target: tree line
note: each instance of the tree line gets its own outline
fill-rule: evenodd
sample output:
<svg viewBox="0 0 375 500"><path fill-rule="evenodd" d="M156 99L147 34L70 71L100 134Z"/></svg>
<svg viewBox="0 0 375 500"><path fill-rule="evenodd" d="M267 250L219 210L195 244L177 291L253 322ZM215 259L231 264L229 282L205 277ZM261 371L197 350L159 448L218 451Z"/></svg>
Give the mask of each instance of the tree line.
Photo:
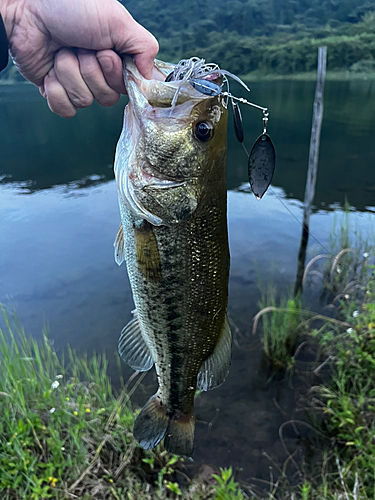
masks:
<svg viewBox="0 0 375 500"><path fill-rule="evenodd" d="M195 55L217 62L223 67L242 75L257 70L263 73L288 74L315 70L317 63L317 47L324 44L328 46L328 70L374 71L375 49L375 0L272 0L194 0L174 2L170 0L139 0L134 2L123 2L134 17L158 38L160 45L160 58L174 62Z"/></svg>
<svg viewBox="0 0 375 500"><path fill-rule="evenodd" d="M135 0L131 1L121 0L135 18L158 38L160 45L160 58L173 62L193 55L203 57L208 61L214 61L229 70L242 75L257 71L261 73L290 74L315 70L317 63L317 46L328 45L328 70L375 71L375 0L203 0ZM15 81L22 79L10 62L0 78Z"/></svg>

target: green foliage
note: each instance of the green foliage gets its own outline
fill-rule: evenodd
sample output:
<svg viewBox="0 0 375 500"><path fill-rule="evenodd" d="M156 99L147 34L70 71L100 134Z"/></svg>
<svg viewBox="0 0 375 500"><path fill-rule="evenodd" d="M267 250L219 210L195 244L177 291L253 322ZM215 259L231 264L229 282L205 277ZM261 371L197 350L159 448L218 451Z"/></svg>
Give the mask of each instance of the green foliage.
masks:
<svg viewBox="0 0 375 500"><path fill-rule="evenodd" d="M309 500L312 487L311 483L307 481L304 481L300 488L301 494L301 500Z"/></svg>
<svg viewBox="0 0 375 500"><path fill-rule="evenodd" d="M137 20L158 37L170 38L177 33L181 33L184 37L188 34L202 42L197 36L203 26L205 33L210 32L223 33L221 32L235 33L241 36L269 36L279 32L289 32L294 33L303 29L323 29L328 24L331 28L342 24L351 25L360 22L363 18L371 25L371 15L375 8L375 2L370 0L365 3L354 0L343 0L339 2L332 0L306 0L302 1L288 0L230 0L207 0L203 3L197 0L182 0L177 3L173 3L169 0L139 0L131 3L123 2Z"/></svg>
<svg viewBox="0 0 375 500"><path fill-rule="evenodd" d="M373 254L374 242L374 235L371 234L364 239L360 231L351 227L350 214L350 206L346 201L344 215L339 219L335 218L333 227L329 237L331 253L332 257L328 259L323 278L324 288L338 298L345 297L354 297L361 294L369 279L369 269L368 265L370 261L375 255Z"/></svg>
<svg viewBox="0 0 375 500"><path fill-rule="evenodd" d="M115 399L106 371L107 362L103 356L93 356L90 360L78 357L73 351L69 351L67 363L59 360L46 335L42 344L26 337L22 330L15 335L5 314L7 332L0 330L0 368L2 375L0 380L0 491L4 491L2 498L9 499L27 498L31 500L43 498L63 498L68 489L73 493L81 490L83 484L89 493L93 481L89 469L97 463L108 464L110 454L119 467L122 457L132 452L134 445L130 430L134 416L123 396ZM110 478L102 470L98 477L111 488ZM82 473L82 480L73 486Z"/></svg>
<svg viewBox="0 0 375 500"><path fill-rule="evenodd" d="M224 469L220 468L220 475L213 475L217 482L218 482L218 486L215 487L214 500L244 500L244 497L239 487L238 483L235 482L232 473L232 469L231 467L228 469Z"/></svg>
<svg viewBox="0 0 375 500"><path fill-rule="evenodd" d="M322 336L321 343L325 350L335 361L332 370L332 378L330 383L326 385L321 385L315 388L315 396L319 401L320 411L325 431L331 438L335 437L337 456L343 464L341 472L348 481L349 488L353 488L355 472L363 498L371 498L375 489L375 480L374 476L375 464L375 317L375 266L371 266L371 275L361 303L342 304L346 322L351 325L344 332L330 330Z"/></svg>
<svg viewBox="0 0 375 500"><path fill-rule="evenodd" d="M294 298L290 292L287 297L282 297L277 301L276 288L270 283L266 292L262 293L261 300L259 304L261 310L256 317L255 322L260 315L262 319L261 338L265 354L270 361L275 367L283 369L290 369L293 365L293 357L296 345L298 335L302 330L303 324L303 311L301 310L300 297Z"/></svg>
<svg viewBox="0 0 375 500"><path fill-rule="evenodd" d="M160 58L175 61L185 57L197 55L218 63L233 72L243 75L256 71L265 74L282 75L315 71L317 64L318 47L325 44L328 48L328 70L344 69L356 72L361 68L354 65L361 61L371 61L375 59L375 1L370 1L359 6L357 0L348 0L341 2L310 0L298 2L287 0L276 2L269 0L243 0L239 1L209 0L203 3L196 0L171 4L168 0L140 0L127 6L138 21L156 35L160 43ZM364 66L367 72L371 63L364 62Z"/></svg>

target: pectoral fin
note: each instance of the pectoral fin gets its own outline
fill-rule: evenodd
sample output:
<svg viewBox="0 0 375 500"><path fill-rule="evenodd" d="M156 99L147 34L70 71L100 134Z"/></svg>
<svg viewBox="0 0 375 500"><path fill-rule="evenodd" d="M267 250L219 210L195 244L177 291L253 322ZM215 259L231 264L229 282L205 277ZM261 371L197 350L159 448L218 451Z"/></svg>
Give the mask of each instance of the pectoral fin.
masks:
<svg viewBox="0 0 375 500"><path fill-rule="evenodd" d="M118 349L121 359L136 371L147 371L152 367L154 363L151 352L142 335L139 321L136 313L134 313L134 317L124 328L121 333L118 344Z"/></svg>
<svg viewBox="0 0 375 500"><path fill-rule="evenodd" d="M147 280L152 282L156 282L161 279L161 272L160 259L157 241L152 225L148 221L144 220L140 226L134 228L136 247L136 256L138 268Z"/></svg>
<svg viewBox="0 0 375 500"><path fill-rule="evenodd" d="M197 388L202 391L205 391L213 389L221 385L225 380L229 371L231 360L231 333L227 318L225 321L222 335L213 353L203 362L197 377Z"/></svg>
<svg viewBox="0 0 375 500"><path fill-rule="evenodd" d="M125 259L124 246L124 240L123 227L121 223L117 233L115 241L113 245L115 249L114 253L115 261L119 266L123 263Z"/></svg>

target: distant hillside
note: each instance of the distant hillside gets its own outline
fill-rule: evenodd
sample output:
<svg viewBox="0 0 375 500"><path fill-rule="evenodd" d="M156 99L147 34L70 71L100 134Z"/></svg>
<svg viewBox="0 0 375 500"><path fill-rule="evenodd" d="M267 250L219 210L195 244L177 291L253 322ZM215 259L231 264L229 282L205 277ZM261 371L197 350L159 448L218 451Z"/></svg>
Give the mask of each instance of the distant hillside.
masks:
<svg viewBox="0 0 375 500"><path fill-rule="evenodd" d="M327 24L336 25L342 23L359 23L366 13L375 11L375 0L370 0L203 0L135 0L122 2L136 19L159 38L167 38L179 33L196 34L199 40L201 31L223 33L224 31L252 37L263 36L270 36L280 31L289 30L294 33L302 28L313 28L322 27Z"/></svg>
<svg viewBox="0 0 375 500"><path fill-rule="evenodd" d="M186 56L199 55L211 61L215 61L230 70L244 75L255 70L262 73L287 74L315 70L317 61L317 47L325 43L328 47L328 69L372 72L375 68L375 0L230 0L181 0L177 3L170 0L139 0L131 2L123 2L134 17L157 37L160 43L160 57L174 62Z"/></svg>
<svg viewBox="0 0 375 500"><path fill-rule="evenodd" d="M186 0L121 0L135 19L152 32L160 42L160 58L174 62L185 57L197 55L218 63L227 69L242 75L255 71L260 74L283 75L311 71L316 68L318 45L328 45L328 69L370 73L375 71L375 0ZM0 80L11 82L23 79L10 63L7 69L1 73Z"/></svg>

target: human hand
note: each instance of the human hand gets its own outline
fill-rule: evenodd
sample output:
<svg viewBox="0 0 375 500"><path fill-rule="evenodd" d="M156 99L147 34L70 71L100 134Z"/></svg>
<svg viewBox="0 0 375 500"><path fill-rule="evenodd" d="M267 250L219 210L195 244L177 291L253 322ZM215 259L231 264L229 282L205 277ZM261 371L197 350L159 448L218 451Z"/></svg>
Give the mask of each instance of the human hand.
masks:
<svg viewBox="0 0 375 500"><path fill-rule="evenodd" d="M123 79L122 62L119 54L134 54L135 65L145 78L151 78L154 59L158 51L158 42L147 30L137 23L122 5L116 0L0 0L0 9L7 33L11 54L16 65L23 76L39 87L41 93L46 99L51 110L65 118L73 117L79 108L88 107L94 99L104 106L114 105L125 90Z"/></svg>

